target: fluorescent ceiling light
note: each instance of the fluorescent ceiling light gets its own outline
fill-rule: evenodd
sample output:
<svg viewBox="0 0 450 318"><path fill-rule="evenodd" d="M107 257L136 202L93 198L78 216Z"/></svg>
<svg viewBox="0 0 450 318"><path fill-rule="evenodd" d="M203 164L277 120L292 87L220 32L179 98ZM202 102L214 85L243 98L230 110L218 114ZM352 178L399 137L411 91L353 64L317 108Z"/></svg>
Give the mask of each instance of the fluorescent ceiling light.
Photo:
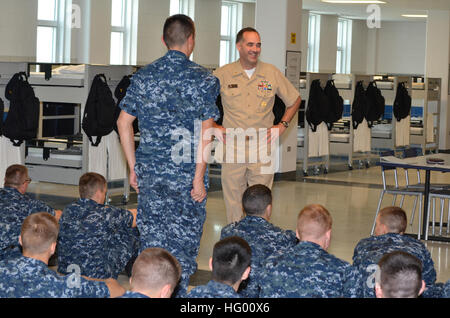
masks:
<svg viewBox="0 0 450 318"><path fill-rule="evenodd" d="M383 4L387 3L385 1L375 0L321 0L321 2L331 3L340 4Z"/></svg>
<svg viewBox="0 0 450 318"><path fill-rule="evenodd" d="M425 14L402 14L401 16L405 17L414 18L426 18L429 16Z"/></svg>

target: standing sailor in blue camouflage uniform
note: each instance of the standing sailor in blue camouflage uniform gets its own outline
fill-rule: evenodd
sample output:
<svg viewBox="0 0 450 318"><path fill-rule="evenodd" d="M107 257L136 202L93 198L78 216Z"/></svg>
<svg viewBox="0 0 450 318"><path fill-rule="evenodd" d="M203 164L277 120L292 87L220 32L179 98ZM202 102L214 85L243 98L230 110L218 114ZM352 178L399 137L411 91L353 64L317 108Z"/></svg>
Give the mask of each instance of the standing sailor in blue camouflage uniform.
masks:
<svg viewBox="0 0 450 318"><path fill-rule="evenodd" d="M375 283L375 275L378 262L384 254L399 250L412 254L421 260L423 264L423 278L428 288L423 295L425 297L434 297L432 291L432 287L436 280L436 272L434 268L434 263L429 252L424 244L420 241L414 238L404 235L407 225L407 219L406 214L400 207L386 207L380 211L376 220L375 235L361 240L356 246L354 250L353 261L353 265L357 267L364 279L364 290L363 288L364 297L375 297L375 293L374 289Z"/></svg>
<svg viewBox="0 0 450 318"><path fill-rule="evenodd" d="M175 15L168 18L164 24L163 41L169 50L165 56L142 68L134 74L126 95L120 105L122 111L117 121L122 145L130 170L130 183L138 193L138 213L137 222L141 239L141 250L150 247L160 247L166 249L178 259L183 269L179 290L174 293L178 297L184 296L187 289L189 278L196 270L196 260L206 214L205 208L208 184L206 159L200 157L212 140L203 136L213 126L213 121L219 119L219 112L215 103L219 92L219 80L204 68L188 60L195 46L195 29L193 21L185 15ZM132 123L137 116L139 121L140 139L139 147L135 153Z"/></svg>
<svg viewBox="0 0 450 318"><path fill-rule="evenodd" d="M242 283L239 292L242 297L249 298L258 298L260 294L258 281L262 265L268 257L283 249L290 248L297 244L297 240L295 232L288 230L283 230L269 222L272 211L272 199L271 190L266 186L261 184L257 184L246 189L243 195L242 204L246 217L240 221L232 223L223 228L221 232L221 239L231 236L238 236L246 240L249 244L252 250L252 262L250 275L248 279Z"/></svg>
<svg viewBox="0 0 450 318"><path fill-rule="evenodd" d="M80 276L76 271L70 275L63 276L48 268L48 260L55 250L58 233L58 224L56 218L45 212L40 212L32 214L25 219L21 228L19 240L23 248L23 255L13 258L6 259L0 262L0 298L65 298L80 297L84 298L99 297L103 298L108 297L116 297L122 295L125 291L116 280L108 279L102 282L88 280Z"/></svg>
<svg viewBox="0 0 450 318"><path fill-rule="evenodd" d="M40 200L36 200L31 198L25 194L27 190L28 186L31 181L28 174L28 170L25 166L16 164L8 167L5 174L4 184L4 188L0 189L0 260L10 254L19 255L19 250L18 237L20 233L20 229L23 221L29 215L36 212L47 212L59 219L61 215L61 210L55 210Z"/></svg>
<svg viewBox="0 0 450 318"><path fill-rule="evenodd" d="M206 285L198 286L192 289L188 295L191 298L242 298L237 292L241 282L247 279L251 270L252 251L248 243L240 237L235 236L231 236L221 240L214 245L212 258L210 258L209 266L212 272L212 279Z"/></svg>
<svg viewBox="0 0 450 318"><path fill-rule="evenodd" d="M67 274L69 266L75 264L79 266L82 274L89 277L103 279L111 277L117 279L118 275L124 270L128 262L132 261L137 257L139 240L136 225L136 210L130 211L104 204L107 190L107 183L104 177L99 174L90 172L83 175L79 181L79 187L80 199L66 206L60 222L60 229L58 251L58 272Z"/></svg>
<svg viewBox="0 0 450 318"><path fill-rule="evenodd" d="M297 245L270 258L266 264L261 279L261 297L292 298L339 298L360 297L360 277L356 269L346 262L330 254L326 251L330 245L332 220L328 211L321 205L313 204L305 207L299 214L297 222L297 236L300 241Z"/></svg>

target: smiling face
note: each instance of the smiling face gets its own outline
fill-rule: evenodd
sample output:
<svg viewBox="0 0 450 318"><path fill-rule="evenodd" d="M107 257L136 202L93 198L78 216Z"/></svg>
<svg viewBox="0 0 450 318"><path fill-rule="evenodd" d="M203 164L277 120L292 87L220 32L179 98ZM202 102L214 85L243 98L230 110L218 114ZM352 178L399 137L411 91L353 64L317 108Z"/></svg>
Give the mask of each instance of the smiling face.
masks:
<svg viewBox="0 0 450 318"><path fill-rule="evenodd" d="M261 42L260 37L258 33L249 31L244 33L242 38L236 45L238 51L240 56L240 62L243 68L247 70L254 68L256 66L259 56L261 52Z"/></svg>

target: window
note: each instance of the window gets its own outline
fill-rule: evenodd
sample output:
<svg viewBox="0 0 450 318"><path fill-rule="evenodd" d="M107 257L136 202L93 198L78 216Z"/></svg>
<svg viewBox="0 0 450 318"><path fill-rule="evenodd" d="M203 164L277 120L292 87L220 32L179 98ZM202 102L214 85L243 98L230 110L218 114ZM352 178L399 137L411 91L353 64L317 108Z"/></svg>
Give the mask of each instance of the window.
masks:
<svg viewBox="0 0 450 318"><path fill-rule="evenodd" d="M110 58L110 64L136 64L137 46L137 20L138 0L112 0L111 23L111 35Z"/></svg>
<svg viewBox="0 0 450 318"><path fill-rule="evenodd" d="M349 74L351 71L351 50L352 28L352 21L348 19L343 19L339 18L338 23L337 48L336 73L342 73Z"/></svg>
<svg viewBox="0 0 450 318"><path fill-rule="evenodd" d="M195 4L194 0L170 0L170 15L179 14L184 14L190 17L190 18L194 20L194 15L195 9L194 11Z"/></svg>
<svg viewBox="0 0 450 318"><path fill-rule="evenodd" d="M220 51L220 60L219 65L222 66L236 60L238 55L237 50L235 46L235 41L237 32L241 29L242 25L242 4L237 2L229 1L222 1L221 12L221 28Z"/></svg>
<svg viewBox="0 0 450 318"><path fill-rule="evenodd" d="M55 62L70 62L70 41L72 17L72 11L71 13L72 4L72 0L38 0L37 32L36 55L36 62L46 62L50 63Z"/></svg>
<svg viewBox="0 0 450 318"><path fill-rule="evenodd" d="M319 68L319 55L320 33L320 15L316 14L309 14L308 37L308 42L307 65L307 72L318 72Z"/></svg>

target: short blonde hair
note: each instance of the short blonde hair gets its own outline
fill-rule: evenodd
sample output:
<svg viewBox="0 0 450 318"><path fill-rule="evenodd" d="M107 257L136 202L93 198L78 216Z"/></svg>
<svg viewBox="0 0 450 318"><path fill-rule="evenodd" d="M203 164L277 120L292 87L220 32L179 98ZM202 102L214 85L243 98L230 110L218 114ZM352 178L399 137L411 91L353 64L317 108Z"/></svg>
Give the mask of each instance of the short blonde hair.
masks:
<svg viewBox="0 0 450 318"><path fill-rule="evenodd" d="M381 224L385 225L390 233L404 233L407 227L407 217L405 212L402 208L394 206L389 206L391 207L386 207L380 210L378 217Z"/></svg>
<svg viewBox="0 0 450 318"><path fill-rule="evenodd" d="M172 290L176 287L181 276L181 266L177 259L169 252L162 248L153 247L155 248L146 248L137 258L133 265L131 281L131 288L134 290L151 290L155 291L162 288L167 284L171 284Z"/></svg>
<svg viewBox="0 0 450 318"><path fill-rule="evenodd" d="M311 204L304 207L300 212L298 216L297 223L297 231L301 239L305 237L318 239L322 237L325 233L331 229L332 225L332 218L329 212L326 208L319 204Z"/></svg>
<svg viewBox="0 0 450 318"><path fill-rule="evenodd" d="M46 212L40 212L29 215L22 224L21 231L21 239L23 251L33 254L41 254L47 251L51 245L57 241L59 226L55 217Z"/></svg>

